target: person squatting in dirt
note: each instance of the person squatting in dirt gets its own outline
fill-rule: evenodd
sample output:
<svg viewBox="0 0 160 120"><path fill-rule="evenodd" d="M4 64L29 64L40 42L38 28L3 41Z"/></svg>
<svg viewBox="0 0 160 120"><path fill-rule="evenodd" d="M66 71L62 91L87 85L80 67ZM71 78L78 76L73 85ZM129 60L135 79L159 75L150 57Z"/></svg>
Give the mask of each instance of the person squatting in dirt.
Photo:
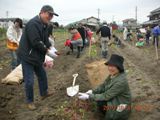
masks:
<svg viewBox="0 0 160 120"><path fill-rule="evenodd" d="M144 45L144 37L140 30L138 28L136 33L137 37L136 47L143 47Z"/></svg>
<svg viewBox="0 0 160 120"><path fill-rule="evenodd" d="M123 34L123 39L127 41L132 41L132 37L133 37L132 33L130 29L126 27L124 27Z"/></svg>
<svg viewBox="0 0 160 120"><path fill-rule="evenodd" d="M106 120L127 120L130 114L131 110L132 109L127 109L131 107L131 94L130 90L124 69L123 65L124 59L123 57L116 54L112 54L110 60L105 63L108 67L109 75L104 82L95 89L93 90L89 90L85 93L80 93L78 94L78 98L82 100L88 100L95 101L97 104L98 110L99 112L104 114L105 115L104 118ZM105 109L109 107L110 108L115 108L113 109Z"/></svg>
<svg viewBox="0 0 160 120"><path fill-rule="evenodd" d="M128 27L127 31L128 29L127 35L127 39L128 41L132 41L132 36L133 38L132 32Z"/></svg>
<svg viewBox="0 0 160 120"><path fill-rule="evenodd" d="M39 15L38 15L33 18L27 23L21 38L18 50L18 56L20 57L22 65L23 74L23 78L25 83L25 87L26 99L28 109L33 110L37 109L34 103L34 94L33 90L34 82L34 73L35 73L38 79L39 86L41 99L43 100L48 97L54 94L48 90L48 87L47 76L43 63L44 65L45 55L47 54L51 57L53 57L54 56L53 47L51 47L51 44L48 39L48 31L47 26L48 28L48 23L50 22L54 15L57 16L59 15L55 13L52 7L48 5L44 5L41 9Z"/></svg>
<svg viewBox="0 0 160 120"><path fill-rule="evenodd" d="M11 64L11 68L12 70L16 68L20 63L20 60L19 60L17 55L17 51L21 37L22 33L23 22L20 18L16 18L13 25L9 26L9 27L6 34L7 34L7 48L10 50L12 59Z"/></svg>
<svg viewBox="0 0 160 120"><path fill-rule="evenodd" d="M120 38L119 38L115 35L113 33L112 37L114 38L114 42L118 48L119 47L121 46L121 42Z"/></svg>
<svg viewBox="0 0 160 120"><path fill-rule="evenodd" d="M100 39L101 43L101 53L103 58L107 58L108 52L108 42L111 38L111 34L110 29L107 25L107 23L108 22L104 21L102 27L99 28L96 33L97 34L101 33Z"/></svg>
<svg viewBox="0 0 160 120"><path fill-rule="evenodd" d="M83 41L80 34L76 28L76 27L73 26L68 29L70 33L72 36L71 35L71 40L67 40L65 44L65 46L69 46L73 54L75 48L76 50L77 48L77 56L75 57L79 58L80 57L81 49L83 46ZM70 54L70 50L69 52L68 50L67 55Z"/></svg>

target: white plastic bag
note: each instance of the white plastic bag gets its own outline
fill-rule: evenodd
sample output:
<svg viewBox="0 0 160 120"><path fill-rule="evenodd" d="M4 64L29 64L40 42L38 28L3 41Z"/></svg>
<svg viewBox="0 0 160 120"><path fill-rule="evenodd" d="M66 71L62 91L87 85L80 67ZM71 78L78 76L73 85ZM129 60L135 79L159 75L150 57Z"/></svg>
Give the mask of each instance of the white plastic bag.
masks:
<svg viewBox="0 0 160 120"><path fill-rule="evenodd" d="M52 68L53 67L53 63L54 59L47 55L45 56L45 60L44 64L45 68Z"/></svg>

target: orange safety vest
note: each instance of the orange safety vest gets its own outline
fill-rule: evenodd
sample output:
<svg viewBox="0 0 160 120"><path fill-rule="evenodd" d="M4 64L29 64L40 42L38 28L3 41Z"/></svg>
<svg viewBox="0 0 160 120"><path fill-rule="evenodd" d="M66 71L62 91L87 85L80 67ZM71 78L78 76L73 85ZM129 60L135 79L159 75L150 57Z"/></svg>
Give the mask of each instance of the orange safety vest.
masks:
<svg viewBox="0 0 160 120"><path fill-rule="evenodd" d="M11 42L11 41L7 39L7 48L11 50L17 50L18 46L17 43Z"/></svg>
<svg viewBox="0 0 160 120"><path fill-rule="evenodd" d="M72 40L76 40L81 39L81 36L79 32L75 33L72 37Z"/></svg>

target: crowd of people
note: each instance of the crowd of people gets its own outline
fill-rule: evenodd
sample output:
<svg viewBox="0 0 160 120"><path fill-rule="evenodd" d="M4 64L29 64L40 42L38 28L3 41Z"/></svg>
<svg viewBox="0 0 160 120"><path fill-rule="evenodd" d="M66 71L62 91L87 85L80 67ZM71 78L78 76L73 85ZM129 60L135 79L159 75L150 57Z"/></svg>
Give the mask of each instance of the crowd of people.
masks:
<svg viewBox="0 0 160 120"><path fill-rule="evenodd" d="M67 51L67 55L68 55L72 52L73 54L74 49L77 49L77 56L75 57L79 58L80 56L81 51L82 51L90 44L94 42L92 38L93 33L90 28L85 25L85 24L80 23L77 25L72 25L68 28L68 32L71 34L71 38L68 38L65 43L65 46L67 46L72 50Z"/></svg>
<svg viewBox="0 0 160 120"><path fill-rule="evenodd" d="M95 42L92 36L93 36L93 33L90 28L86 25L82 23L79 23L77 27L76 25L69 27L68 32L69 30L69 32L72 36L71 38L66 40L65 45L66 46L70 47L70 49L72 50L67 52L67 54L70 54L71 51L73 52L73 49L76 48L77 48L77 58L81 57L80 56L81 50L82 52L84 48L88 46ZM100 33L100 40L101 52L102 58L107 58L108 52L108 43L111 38L111 30L106 21L104 21L101 27L96 31L96 34L98 37Z"/></svg>
<svg viewBox="0 0 160 120"><path fill-rule="evenodd" d="M135 32L135 36L136 36L134 40L134 33L132 33L130 29L126 27L124 28L123 35L123 39L127 41L136 41L136 46L139 47L143 47L145 45L150 46L148 45L152 44L157 47L159 46L160 29L160 25L158 24L153 24L155 25L145 27L143 28L139 28L139 29L137 28Z"/></svg>
<svg viewBox="0 0 160 120"><path fill-rule="evenodd" d="M44 64L45 56L48 55L53 58L59 56L59 54L55 47L55 38L52 33L54 26L50 22L54 16L58 16L50 5L46 5L41 8L40 13L29 21L24 28L23 27L23 21L19 18L15 20L13 25L8 28L7 33L7 47L10 51L12 58L12 62L11 66L12 70L16 68L19 64L22 64L23 79L24 81L27 106L31 111L36 109L34 102L34 94L33 90L34 82L34 72L38 79L39 86L41 98L42 100L54 94L48 90L47 76ZM131 108L131 95L125 72L123 65L124 60L123 56L113 54L109 60L104 64L108 66L109 75L104 82L104 83L97 87L96 89L87 91L86 93L79 93L78 96L79 99L84 100L90 99L96 102L99 109L98 110L105 115L105 120L127 120L131 111L130 106ZM69 27L68 31L71 35L71 38L66 40L65 45L70 49L67 53L67 55L75 51L76 49L77 53L76 57L79 58L81 54L81 51L85 50L85 47L91 44L93 32L84 24L81 23L77 26L73 26ZM100 39L101 52L102 58L107 58L108 54L108 46L112 36L116 45L119 46L121 45L121 41L117 35L112 35L112 31L108 25L106 21L104 21L101 27L97 30L96 34L101 36ZM153 44L156 44L158 48L160 32L160 26L158 25L151 30L148 27L146 30L145 36L141 34L141 30L137 30L137 41L142 42L144 37L148 46L150 43L150 38L152 33L153 37ZM131 40L132 34L129 29L125 28L123 32L123 36L124 40ZM112 109L104 109L111 107L112 105ZM138 47L141 44L137 44Z"/></svg>

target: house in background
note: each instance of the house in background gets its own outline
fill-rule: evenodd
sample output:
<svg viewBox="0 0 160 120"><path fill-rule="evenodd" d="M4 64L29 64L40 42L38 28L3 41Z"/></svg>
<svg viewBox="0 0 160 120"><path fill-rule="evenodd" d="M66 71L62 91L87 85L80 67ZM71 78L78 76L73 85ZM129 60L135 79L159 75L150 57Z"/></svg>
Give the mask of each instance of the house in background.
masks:
<svg viewBox="0 0 160 120"><path fill-rule="evenodd" d="M16 18L0 18L0 28L5 28L6 29L11 25L12 25L14 21ZM27 24L28 20L24 19L23 20L23 27Z"/></svg>
<svg viewBox="0 0 160 120"><path fill-rule="evenodd" d="M80 22L81 23L88 26L90 29L95 30L99 27L100 23L100 19L99 19L95 17L91 16L91 17L83 19L79 21L77 21L73 23L68 24L66 27L68 27L72 25L73 25L77 26Z"/></svg>
<svg viewBox="0 0 160 120"><path fill-rule="evenodd" d="M137 27L137 20L133 18L131 18L123 20L123 27L126 27L132 29L136 29Z"/></svg>
<svg viewBox="0 0 160 120"><path fill-rule="evenodd" d="M100 23L100 19L97 18L92 16L92 17L87 18L87 23L85 23L89 26L99 26Z"/></svg>
<svg viewBox="0 0 160 120"><path fill-rule="evenodd" d="M15 19L16 18L0 18L0 28L5 28L6 29L11 25L12 25Z"/></svg>
<svg viewBox="0 0 160 120"><path fill-rule="evenodd" d="M148 15L149 19L149 20L143 23L143 26L151 26L151 27L155 25L160 24L160 7L150 12L150 15Z"/></svg>

